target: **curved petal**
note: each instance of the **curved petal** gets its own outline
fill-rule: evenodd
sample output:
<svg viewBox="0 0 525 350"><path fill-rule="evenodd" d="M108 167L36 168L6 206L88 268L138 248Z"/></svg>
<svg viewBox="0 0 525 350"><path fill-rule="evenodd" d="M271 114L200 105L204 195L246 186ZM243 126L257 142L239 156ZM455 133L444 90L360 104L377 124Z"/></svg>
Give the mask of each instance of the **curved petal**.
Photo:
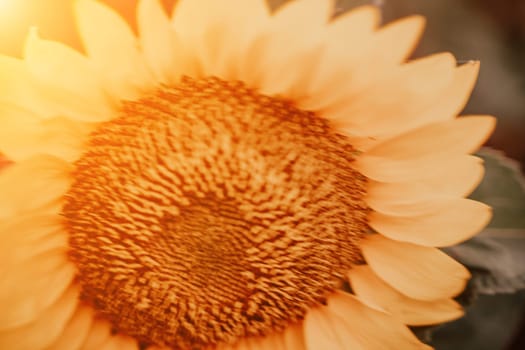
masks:
<svg viewBox="0 0 525 350"><path fill-rule="evenodd" d="M0 102L8 108L15 107L19 109L25 109L33 113L42 119L59 115L68 116L78 119L86 118L86 112L84 107L64 102L64 90L45 84L40 81L30 72L26 62L15 58L0 55L0 75L2 78L0 81Z"/></svg>
<svg viewBox="0 0 525 350"><path fill-rule="evenodd" d="M25 62L29 70L43 85L47 90L54 88L59 91L61 104L67 106L70 112L66 116L84 121L105 121L111 119L114 113L113 107L105 93L95 71L90 65L86 57L63 44L56 42L44 40L39 37L34 28L28 36L25 47Z"/></svg>
<svg viewBox="0 0 525 350"><path fill-rule="evenodd" d="M460 198L451 198L441 203L443 205L436 210L419 216L397 216L389 215L377 212L372 212L368 217L370 226L380 233L392 239L428 246L437 246L441 247L454 245L470 238L481 231L490 221L492 217L492 211L490 207L482 203L468 199Z"/></svg>
<svg viewBox="0 0 525 350"><path fill-rule="evenodd" d="M0 348L5 349L27 350L42 349L48 347L60 337L65 328L67 323L71 318L79 302L79 289L75 286L71 286L59 300L50 307L34 322L27 325L6 331L0 331Z"/></svg>
<svg viewBox="0 0 525 350"><path fill-rule="evenodd" d="M473 88L478 74L479 67L479 63L473 61L465 64L455 69L454 75L451 82L436 100L431 103L418 117L410 122L399 127L403 130L411 130L430 123L449 120L454 118L459 114L466 104ZM395 135L391 132L396 130L392 129L390 133L374 136L373 138L367 137L358 137L349 135L353 145L361 151L365 152L387 140Z"/></svg>
<svg viewBox="0 0 525 350"><path fill-rule="evenodd" d="M201 65L202 75L213 75L228 79L238 79L243 80L239 72L247 45L266 23L269 17L269 10L263 0L250 0L244 1L226 0L221 2L205 0L181 0L176 4L173 14L173 24L183 43L198 56Z"/></svg>
<svg viewBox="0 0 525 350"><path fill-rule="evenodd" d="M366 152L365 155L400 160L423 157L429 154L438 154L442 153L453 154L468 154L478 149L486 140L492 132L495 126L496 121L494 117L488 116L467 116L448 121L430 124L409 132L403 134L390 140L386 141Z"/></svg>
<svg viewBox="0 0 525 350"><path fill-rule="evenodd" d="M454 169L453 166L458 164L466 159L466 155L460 155L437 153L439 154L429 154L425 157L421 157L407 160L394 160L389 158L379 157L363 154L359 155L354 162L353 167L362 174L375 181L389 183L401 183L416 182L422 179L435 179L435 182L440 182L431 175L440 168ZM448 187L457 187L462 184L455 183L448 186L442 183L441 186Z"/></svg>
<svg viewBox="0 0 525 350"><path fill-rule="evenodd" d="M283 332L279 332L264 336L265 337L253 337L245 338L233 345L227 344L222 344L217 346L217 350L305 350L306 348L303 335L303 329L301 324L291 324Z"/></svg>
<svg viewBox="0 0 525 350"><path fill-rule="evenodd" d="M228 24L232 27L242 25L236 29L242 28L249 30L256 27L258 23L263 22L269 18L269 10L264 0L248 0L240 2L235 0L227 0L219 2L211 0L179 0L173 10L172 19L174 28L181 36L183 40L190 42L197 39L212 26L218 23Z"/></svg>
<svg viewBox="0 0 525 350"><path fill-rule="evenodd" d="M348 274L352 289L358 297L366 301L377 305L400 320L402 323L410 325L425 325L436 324L450 321L461 317L464 313L460 305L451 299L445 299L433 301L423 301L410 298L399 292L380 279L367 265L354 266Z"/></svg>
<svg viewBox="0 0 525 350"><path fill-rule="evenodd" d="M381 80L356 94L348 95L346 99L322 112L325 117L333 121L338 128L351 135L358 136L376 136L401 132L417 122L424 114L424 113L447 88L452 80L455 67L455 59L451 54L443 53L422 58L404 65L396 70L385 79Z"/></svg>
<svg viewBox="0 0 525 350"><path fill-rule="evenodd" d="M85 340L92 324L94 320L94 311L91 307L83 305L79 305L72 317L68 322L60 336L52 345L47 348L47 350L79 350L82 344Z"/></svg>
<svg viewBox="0 0 525 350"><path fill-rule="evenodd" d="M427 345L423 344L413 335L409 329L398 320L382 312L366 306L353 296L342 292L337 292L329 298L327 307L310 312L320 320L324 318L324 322L317 321L317 326L324 326L325 333L314 332L310 338L308 333L313 327L305 330L307 341L308 349L431 349ZM325 340L340 341L334 346L329 342L319 344L319 340ZM306 325L313 324L309 314L305 321Z"/></svg>
<svg viewBox="0 0 525 350"><path fill-rule="evenodd" d="M76 0L75 9L80 36L89 57L103 76L105 87L117 100L137 98L140 92L153 87L155 82L142 54L139 49L139 42L123 18L109 7L95 0Z"/></svg>
<svg viewBox="0 0 525 350"><path fill-rule="evenodd" d="M345 94L342 98L343 100L355 94L360 92L388 76L397 67L409 57L416 45L423 31L425 22L424 18L420 16L410 16L395 21L388 24L375 33L371 39L366 51L359 61L359 69L354 71Z"/></svg>
<svg viewBox="0 0 525 350"><path fill-rule="evenodd" d="M12 270L8 265L16 262L17 263L30 260L35 256L54 251L64 251L67 247L67 235L64 231L62 224L62 218L57 215L31 213L24 215L18 215L14 217L2 220L0 223L0 239L2 243L0 247L0 271L8 270Z"/></svg>
<svg viewBox="0 0 525 350"><path fill-rule="evenodd" d="M440 195L427 200L416 202L406 202L401 199L397 201L377 201L371 200L368 196L365 199L368 206L380 215L405 218L408 217L416 219L419 217L441 211L445 206L458 200L460 198Z"/></svg>
<svg viewBox="0 0 525 350"><path fill-rule="evenodd" d="M112 326L108 321L100 319L95 318L89 330L83 343L80 348L82 350L99 350L102 344L106 343L111 336L111 332Z"/></svg>
<svg viewBox="0 0 525 350"><path fill-rule="evenodd" d="M198 70L197 66L196 58L192 56L175 31L159 0L140 0L138 4L138 8L137 12L141 46L149 67L158 81L165 83L175 83L181 75L194 76Z"/></svg>
<svg viewBox="0 0 525 350"><path fill-rule="evenodd" d="M130 337L118 334L109 338L101 345L100 350L139 350L139 346L136 340Z"/></svg>
<svg viewBox="0 0 525 350"><path fill-rule="evenodd" d="M422 174L418 178L408 182L385 182L369 181L367 187L367 194L366 201L373 208L382 208L380 207L401 204L415 204L445 196L456 197L464 197L468 195L478 186L482 179L484 174L483 160L477 157L468 155L460 155L462 156L452 158L452 162L448 162L445 166L436 166L430 173Z"/></svg>
<svg viewBox="0 0 525 350"><path fill-rule="evenodd" d="M239 350L288 350L284 346L281 334L271 334L263 337L251 338L247 338L243 339L236 344L232 349Z"/></svg>
<svg viewBox="0 0 525 350"><path fill-rule="evenodd" d="M171 350L171 349L167 347L163 347L154 345L146 347L146 350ZM228 350L233 349L230 347L223 347L219 345L216 350Z"/></svg>
<svg viewBox="0 0 525 350"><path fill-rule="evenodd" d="M0 123L3 125L0 129L0 151L14 161L20 161L41 154L47 154L72 162L80 156L84 149L84 144L89 134L94 128L96 124L90 124L73 120L63 117L58 117L42 119L31 112L12 107L0 106Z"/></svg>
<svg viewBox="0 0 525 350"><path fill-rule="evenodd" d="M372 60L367 62L369 65L383 63L390 63L398 64L403 62L411 55L420 39L424 30L425 24L425 18L418 15L412 15L389 23L381 28L375 35L373 45L374 49L370 56Z"/></svg>
<svg viewBox="0 0 525 350"><path fill-rule="evenodd" d="M57 300L64 291L71 283L75 274L75 268L67 259L64 252L53 252L36 256L29 261L16 262L16 256L8 260L4 266L0 279L2 286L0 293L0 301L3 306L3 312L0 318L0 331L16 328L35 321L44 314L46 309ZM9 270L4 270L7 266Z"/></svg>
<svg viewBox="0 0 525 350"><path fill-rule="evenodd" d="M438 300L456 296L463 290L470 275L467 269L437 248L425 247L403 242L394 241L377 234L366 236L361 245L363 254L368 264L377 275L395 289L412 298L420 300Z"/></svg>
<svg viewBox="0 0 525 350"><path fill-rule="evenodd" d="M424 112L424 116L422 116L421 121L427 123L432 122L449 120L455 117L460 113L467 103L473 89L479 73L479 62L475 61L469 61L455 69L454 76L451 83L429 110Z"/></svg>
<svg viewBox="0 0 525 350"><path fill-rule="evenodd" d="M56 215L32 215L19 216L1 222L0 229L0 278L3 287L0 291L0 302L2 309L0 316L0 330L17 327L31 322L38 318L44 310L54 303L70 284L75 274L75 269L69 262L64 253L67 248L67 236L63 231L60 218Z"/></svg>
<svg viewBox="0 0 525 350"><path fill-rule="evenodd" d="M328 20L332 10L332 1L326 0L319 1L311 0L296 0L285 4L278 9L263 32L251 42L241 66L239 78L249 85L258 89L265 94L272 95L276 94L290 98L294 98L305 94L308 83L313 78L314 72L320 62L321 46L321 40Z"/></svg>
<svg viewBox="0 0 525 350"><path fill-rule="evenodd" d="M326 349L337 350L344 350L348 349L359 350L363 350L367 349L357 341L351 329L347 328L342 319L330 313L324 308L320 307L309 311L304 322L304 332L306 348L308 350Z"/></svg>
<svg viewBox="0 0 525 350"><path fill-rule="evenodd" d="M370 47L374 32L380 21L379 9L375 6L362 6L339 16L328 25L324 39L324 49L319 63L307 88L308 92L303 96L298 96L297 103L300 108L311 110L320 110L327 107L339 99L344 98L353 82L353 75L362 68L358 61L365 55ZM351 49L340 43L347 43L351 45Z"/></svg>
<svg viewBox="0 0 525 350"><path fill-rule="evenodd" d="M68 189L71 181L69 174L71 170L71 165L55 157L47 156L36 156L15 164L3 170L0 175L0 219L8 218L24 212L45 211L51 213L56 213L63 196Z"/></svg>
<svg viewBox="0 0 525 350"><path fill-rule="evenodd" d="M283 335L284 349L297 350L306 350L306 346L303 331L304 327L302 323L300 324L293 324L288 326Z"/></svg>

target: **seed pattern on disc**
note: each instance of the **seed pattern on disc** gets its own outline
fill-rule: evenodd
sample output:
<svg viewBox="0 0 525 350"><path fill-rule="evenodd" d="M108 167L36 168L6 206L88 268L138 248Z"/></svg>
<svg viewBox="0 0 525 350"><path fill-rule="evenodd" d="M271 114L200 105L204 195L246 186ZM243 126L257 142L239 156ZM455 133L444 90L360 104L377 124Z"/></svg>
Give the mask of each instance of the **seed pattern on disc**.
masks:
<svg viewBox="0 0 525 350"><path fill-rule="evenodd" d="M167 345L183 349L205 348L221 342L232 342L241 337L267 334L302 319L308 309L323 302L329 293L339 286L347 269L360 261L359 240L368 228L366 220L367 207L364 202L365 178L352 168L354 150L345 137L334 132L329 123L310 112L299 110L289 101L259 94L238 82L226 82L216 78L198 79L185 78L176 86L163 86L155 93L133 102L125 102L118 118L100 125L91 136L86 152L75 164L74 179L62 211L70 238L70 257L77 267L83 298L112 323L117 331L133 336L145 344Z"/></svg>

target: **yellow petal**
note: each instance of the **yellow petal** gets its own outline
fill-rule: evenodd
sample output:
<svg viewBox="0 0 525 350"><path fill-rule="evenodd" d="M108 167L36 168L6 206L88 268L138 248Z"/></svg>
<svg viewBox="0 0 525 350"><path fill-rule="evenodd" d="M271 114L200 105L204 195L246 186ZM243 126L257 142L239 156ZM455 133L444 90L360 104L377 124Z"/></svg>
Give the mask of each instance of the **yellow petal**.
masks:
<svg viewBox="0 0 525 350"><path fill-rule="evenodd" d="M263 93L270 94L279 94L294 99L306 93L307 86L314 77L313 72L317 70L322 50L317 44L310 44L320 39L325 27L331 16L334 6L334 0L296 0L287 2L278 8L271 21L268 31L272 38L265 54L266 60L261 63L262 68L268 67L262 76L260 88Z"/></svg>
<svg viewBox="0 0 525 350"><path fill-rule="evenodd" d="M61 251L53 250L46 253L36 254L31 257L31 252L23 252L29 247L11 247L12 251L10 255L2 257L2 268L0 278L2 289L0 293L0 302L3 308L0 318L0 331L25 325L34 321L41 316L50 305L54 303L71 283L75 274L75 268L67 259L64 246ZM27 232L12 232L12 234L23 234ZM31 258L24 260L25 256Z"/></svg>
<svg viewBox="0 0 525 350"><path fill-rule="evenodd" d="M298 96L297 103L300 108L311 110L320 110L345 97L352 85L355 72L361 69L359 61L367 52L371 44L371 39L380 20L379 9L375 6L362 6L344 14L331 21L326 29L322 56L309 84L307 94L303 96ZM352 49L348 49L346 45L340 43L351 43Z"/></svg>
<svg viewBox="0 0 525 350"><path fill-rule="evenodd" d="M78 350L85 340L92 324L94 320L94 311L92 307L83 305L79 305L72 317L68 322L60 336L52 345L47 348L47 350Z"/></svg>
<svg viewBox="0 0 525 350"><path fill-rule="evenodd" d="M145 349L148 350L171 350L171 349L167 347L163 347L154 345L153 346L149 346ZM218 345L216 350L220 350L233 349L230 347L224 347L220 345Z"/></svg>
<svg viewBox="0 0 525 350"><path fill-rule="evenodd" d="M466 105L473 89L479 73L479 62L475 61L470 61L460 66L455 69L454 76L451 83L430 109L424 112L424 116L420 119L425 123L432 122L450 120L458 115Z"/></svg>
<svg viewBox="0 0 525 350"><path fill-rule="evenodd" d="M429 123L453 119L459 114L466 104L473 88L478 74L479 66L479 62L469 62L457 68L456 68L451 82L436 100L429 105L425 110L420 113L419 117L406 124L400 125L403 130L411 130ZM384 134L371 137L362 137L348 135L354 147L359 150L365 152L383 142L395 136L395 129L391 129L389 133ZM323 95L319 100L328 100ZM332 102L338 98L332 98Z"/></svg>
<svg viewBox="0 0 525 350"><path fill-rule="evenodd" d="M360 346L357 348L368 349L429 349L429 347L418 340L405 325L398 320L383 312L371 308L365 305L352 295L342 292L337 292L328 299L327 312L327 317L333 319L335 323L340 323L340 329L346 331L345 338L353 337ZM353 349L354 347L347 345L343 349Z"/></svg>
<svg viewBox="0 0 525 350"><path fill-rule="evenodd" d="M60 337L68 322L75 310L78 304L79 290L77 286L71 286L59 300L51 306L34 322L24 326L6 331L0 331L0 349L7 349L27 350L44 349L48 347Z"/></svg>
<svg viewBox="0 0 525 350"><path fill-rule="evenodd" d="M348 95L345 100L323 112L323 116L333 121L338 128L351 135L358 136L374 136L401 132L417 122L423 114L447 88L452 80L455 67L455 60L453 56L447 53L442 53L416 60L401 67L384 79L356 94Z"/></svg>
<svg viewBox="0 0 525 350"><path fill-rule="evenodd" d="M422 202L445 196L456 197L464 197L471 193L482 180L484 173L483 160L477 157L468 155L462 155L451 158L452 162L447 163L446 166L435 166L432 172L425 174L409 182L397 182L389 183L373 181L368 182L366 202L373 208L380 208L386 205L397 204L413 204Z"/></svg>
<svg viewBox="0 0 525 350"><path fill-rule="evenodd" d="M57 206L61 201L63 196L68 189L71 181L69 175L71 169L71 165L57 158L49 156L36 156L15 164L3 170L0 175L0 219L4 219L22 213L49 210L53 213L57 211Z"/></svg>
<svg viewBox="0 0 525 350"><path fill-rule="evenodd" d="M14 161L20 161L41 154L47 154L72 162L80 156L84 150L85 142L89 134L94 128L96 124L82 122L62 117L58 117L42 119L31 112L12 107L0 106L0 122L2 126L0 129L0 148L1 152Z"/></svg>
<svg viewBox="0 0 525 350"><path fill-rule="evenodd" d="M437 248L425 247L403 242L391 240L378 234L374 234L366 237L363 241L361 247L364 257L368 264L377 275L395 289L412 298L422 300L438 300L456 296L463 290L470 275L467 269Z"/></svg>
<svg viewBox="0 0 525 350"><path fill-rule="evenodd" d="M345 108L354 96L368 89L392 74L393 70L409 56L422 32L424 25L424 18L417 16L409 17L390 23L374 33L373 30L379 21L379 10L371 6L357 9L336 19L327 29L324 40L326 48L323 58L317 68L318 72L310 83L309 94L300 97L299 104L302 108L318 111L329 118L339 119L352 117L350 113L345 113ZM353 47L350 51L346 45L340 44L346 42Z"/></svg>
<svg viewBox="0 0 525 350"><path fill-rule="evenodd" d="M422 178L427 179L437 169L445 167L451 169L451 166L459 163L461 157L464 160L465 155L435 154L429 154L425 157L421 157L407 160L395 160L388 158L374 156L366 154L362 154L357 157L353 165L360 173L376 181L389 183L394 182L402 183L416 181Z"/></svg>
<svg viewBox="0 0 525 350"><path fill-rule="evenodd" d="M426 246L437 246L441 247L454 245L470 238L481 231L490 221L492 215L492 211L490 207L480 202L462 198L451 198L441 203L442 206L434 211L418 216L397 216L389 215L377 212L373 212L368 216L370 226L380 233L392 239L409 242Z"/></svg>
<svg viewBox="0 0 525 350"><path fill-rule="evenodd" d="M229 347L229 349L236 350L288 350L284 346L283 341L282 334L273 333L262 337L253 337L241 339L238 343L233 346ZM224 348L219 347L219 350L223 350L228 349L228 347Z"/></svg>
<svg viewBox="0 0 525 350"><path fill-rule="evenodd" d="M331 18L333 12L335 1L331 0L293 0L285 3L277 9L271 18L271 30L275 33L279 32L293 35L299 38L299 31L303 29L307 33L314 28L317 30L325 26ZM311 39L304 36L303 41ZM309 22L310 26L305 25Z"/></svg>
<svg viewBox="0 0 525 350"><path fill-rule="evenodd" d="M130 337L118 334L109 338L101 345L100 350L138 350L139 348L136 340Z"/></svg>
<svg viewBox="0 0 525 350"><path fill-rule="evenodd" d="M70 116L77 119L85 117L86 113L86 106L79 106L72 104L64 103L64 90L44 84L37 79L29 70L24 61L14 58L0 55L0 75L2 78L0 81L0 102L9 108L14 107L25 109L35 113L38 117L43 118L53 117L57 115Z"/></svg>
<svg viewBox="0 0 525 350"><path fill-rule="evenodd" d="M410 298L399 292L380 279L367 265L354 266L348 275L352 289L358 297L366 301L377 305L405 324L412 325L425 325L436 324L450 321L459 318L464 314L460 305L451 299L445 299L433 301L423 301Z"/></svg>
<svg viewBox="0 0 525 350"><path fill-rule="evenodd" d="M70 111L66 116L85 121L105 121L111 119L114 111L107 96L103 90L101 83L86 57L61 43L43 40L39 36L34 28L28 36L25 47L25 61L29 70L48 90L54 88L59 90L60 103L67 106Z"/></svg>
<svg viewBox="0 0 525 350"><path fill-rule="evenodd" d="M278 95L290 99L297 100L306 94L306 87L310 84L310 80L314 78L314 74L320 62L322 51L321 46L313 46L285 57L281 54L271 57L268 56L269 61L267 62L268 66L275 65L276 69L268 70L260 81L259 88L261 92L270 95Z"/></svg>
<svg viewBox="0 0 525 350"><path fill-rule="evenodd" d="M375 48L374 52L377 56L372 56L372 60L382 61L382 60L391 62L400 63L404 61L411 55L417 44L424 30L425 24L425 18L418 15L414 15L394 21L381 28L377 33L374 39L374 44Z"/></svg>
<svg viewBox="0 0 525 350"><path fill-rule="evenodd" d="M175 83L181 75L194 76L198 68L196 66L196 58L192 57L175 31L159 0L141 0L138 4L138 23L140 35L140 42L149 67L155 76L156 80L165 83Z"/></svg>
<svg viewBox="0 0 525 350"><path fill-rule="evenodd" d="M99 350L102 344L103 344L110 338L112 326L108 321L101 319L95 319L92 324L82 345L80 348L82 350Z"/></svg>
<svg viewBox="0 0 525 350"><path fill-rule="evenodd" d="M380 29L371 39L365 54L360 57L359 64L360 69L353 71L351 83L348 87L346 92L346 96L350 96L363 90L388 76L392 71L395 68L406 60L414 49L423 31L425 21L423 17L419 16L410 16L390 23Z"/></svg>
<svg viewBox="0 0 525 350"><path fill-rule="evenodd" d="M436 195L435 197L417 202L410 202L404 201L402 197L395 201L374 201L367 196L365 199L368 206L376 212L387 216L400 217L414 217L414 218L429 214L435 213L441 210L450 203L454 203L458 198L454 197L440 195Z"/></svg>
<svg viewBox="0 0 525 350"><path fill-rule="evenodd" d="M240 2L235 0L227 0L219 2L211 0L179 0L173 10L172 20L174 28L184 41L189 42L193 41L199 38L202 34L206 32L209 26L214 26L217 24L227 24L234 28L237 24L243 27L237 27L238 33L241 34L240 28L250 31L269 18L269 10L264 0L248 0Z"/></svg>
<svg viewBox="0 0 525 350"><path fill-rule="evenodd" d="M291 98L304 95L309 80L313 79L314 71L319 63L321 47L321 40L332 9L332 1L326 0L319 1L311 0L298 0L287 3L279 8L264 31L257 38L253 40L247 51L246 56L241 67L239 78L249 85L258 89L265 94L272 95L276 94Z"/></svg>
<svg viewBox="0 0 525 350"><path fill-rule="evenodd" d="M304 332L306 349L311 350L323 349L340 350L352 349L353 350L363 350L368 349L361 345L356 339L353 332L349 329L341 318L329 312L328 308L320 307L309 311L304 322Z"/></svg>
<svg viewBox="0 0 525 350"><path fill-rule="evenodd" d="M263 337L252 337L244 338L232 345L228 344L221 344L217 346L217 350L305 350L306 348L304 341L302 329L302 325L298 324L289 325L283 332L278 332L267 335Z"/></svg>
<svg viewBox="0 0 525 350"><path fill-rule="evenodd" d="M8 265L32 260L36 256L52 252L63 251L67 250L67 234L64 230L61 216L54 214L45 214L31 213L2 220L0 223L0 237L2 244L0 247L0 272L11 270L13 269Z"/></svg>
<svg viewBox="0 0 525 350"><path fill-rule="evenodd" d="M239 75L241 61L245 54L246 46L252 41L254 36L259 32L269 18L269 11L266 4L263 0L249 0L243 1L227 0L219 2L206 0L181 0L176 4L173 14L173 23L176 31L185 45L197 56L202 70L201 74L218 76L225 79L238 79L243 80Z"/></svg>
<svg viewBox="0 0 525 350"><path fill-rule="evenodd" d="M327 39L333 44L342 42L355 43L363 40L363 45L365 45L363 38L357 35L359 32L364 33L373 33L379 25L381 20L381 15L380 10L377 6L371 5L366 5L357 7L338 16L329 23Z"/></svg>
<svg viewBox="0 0 525 350"><path fill-rule="evenodd" d="M305 350L306 346L303 331L303 324L293 324L288 326L284 332L283 337L284 349L289 350L287 349L294 350Z"/></svg>
<svg viewBox="0 0 525 350"><path fill-rule="evenodd" d="M137 98L142 90L153 88L155 82L142 54L139 49L139 42L123 18L109 7L96 0L76 0L75 8L79 33L88 55L103 76L106 89L118 100Z"/></svg>
<svg viewBox="0 0 525 350"><path fill-rule="evenodd" d="M463 117L448 121L430 124L404 134L387 141L368 151L364 154L371 156L393 159L407 159L427 156L429 154L438 154L442 153L453 154L465 154L470 153L476 150L483 144L494 129L496 121L494 117L486 116L471 116L467 117Z"/></svg>

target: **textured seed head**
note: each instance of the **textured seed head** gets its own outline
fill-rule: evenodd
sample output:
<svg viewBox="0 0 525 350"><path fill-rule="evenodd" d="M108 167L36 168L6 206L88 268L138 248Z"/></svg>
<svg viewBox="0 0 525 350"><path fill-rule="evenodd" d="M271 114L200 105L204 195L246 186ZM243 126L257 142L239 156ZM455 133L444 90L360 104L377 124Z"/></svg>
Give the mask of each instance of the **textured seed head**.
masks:
<svg viewBox="0 0 525 350"><path fill-rule="evenodd" d="M238 82L227 82L214 78L195 80L187 78L175 87L163 87L154 94L137 101L125 103L119 117L98 127L91 137L86 152L76 163L73 182L62 211L70 237L70 257L77 266L84 299L113 324L116 330L135 337L145 344L167 345L183 349L205 348L221 342L233 342L241 337L267 334L302 319L308 309L324 302L327 295L338 286L351 265L360 262L359 239L367 229L366 216L367 208L363 200L365 179L352 168L354 150L345 137L334 132L328 123L310 112L301 111L285 100L258 94Z"/></svg>

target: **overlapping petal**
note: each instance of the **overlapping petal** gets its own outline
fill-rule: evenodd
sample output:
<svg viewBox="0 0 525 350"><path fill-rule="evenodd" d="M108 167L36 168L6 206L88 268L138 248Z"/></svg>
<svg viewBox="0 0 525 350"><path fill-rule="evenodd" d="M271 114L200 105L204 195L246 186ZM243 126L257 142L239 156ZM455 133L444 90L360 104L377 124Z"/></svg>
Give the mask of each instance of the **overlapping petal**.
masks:
<svg viewBox="0 0 525 350"><path fill-rule="evenodd" d="M95 319L93 307L89 306L81 304L80 303L74 313L67 323L59 338L45 350L79 350L84 343Z"/></svg>
<svg viewBox="0 0 525 350"><path fill-rule="evenodd" d="M61 226L60 218L55 215L22 215L0 222L0 239L3 243L0 247L0 282L2 286L0 293L0 303L2 307L2 312L0 316L0 332L36 321L48 307L53 304L72 282L75 272L73 265L67 259L65 253L67 246L67 236Z"/></svg>
<svg viewBox="0 0 525 350"><path fill-rule="evenodd" d="M79 301L79 289L75 286L71 286L57 301L44 311L42 315L36 320L28 324L12 329L0 331L0 348L5 349L31 350L38 349L44 349L52 345L62 334L68 322L74 313Z"/></svg>
<svg viewBox="0 0 525 350"><path fill-rule="evenodd" d="M170 19L164 11L159 0L142 0L138 2L137 17L140 35L140 43L149 68L154 75L156 80L163 83L176 83L177 79L182 75L195 76L198 71L198 63L187 46L182 41L179 35L175 32Z"/></svg>
<svg viewBox="0 0 525 350"><path fill-rule="evenodd" d="M377 275L395 289L412 298L420 300L437 300L457 296L464 288L471 275L466 268L438 249L404 242L396 241L386 238L379 234L373 234L363 240L361 247L364 256L368 264Z"/></svg>
<svg viewBox="0 0 525 350"><path fill-rule="evenodd" d="M10 159L16 161L22 161L37 155L46 154L54 156L70 162L76 160L84 150L85 143L90 132L96 127L96 123L88 123L61 116L46 118L41 118L33 112L15 107L0 106L0 122L3 126L0 130L0 148L5 155Z"/></svg>
<svg viewBox="0 0 525 350"><path fill-rule="evenodd" d="M71 170L71 165L64 161L54 157L46 155L40 155L28 159L16 164L10 166L0 172L0 192L2 195L0 198L0 219L4 219L27 213L57 213L62 200L62 197L69 188L71 180L69 174Z"/></svg>
<svg viewBox="0 0 525 350"><path fill-rule="evenodd" d="M72 111L66 115L72 118L92 122L109 120L114 116L115 110L101 83L99 78L88 59L62 43L40 39L35 29L30 32L26 41L24 57L24 61L29 71L38 82L45 86L45 90L57 89L60 103L63 108L67 106Z"/></svg>
<svg viewBox="0 0 525 350"><path fill-rule="evenodd" d="M358 298L338 291L328 299L328 305L311 309L305 321L264 337L243 339L234 345L220 345L220 349L252 350L275 349L427 349L404 324L423 325L448 321L463 315L458 305L450 299L460 293L470 275L465 268L435 247L451 245L471 237L485 226L491 217L490 207L462 197L470 193L484 175L481 160L469 155L485 141L494 128L494 118L481 116L455 118L464 106L473 87L480 66L473 61L458 67L452 54L439 54L406 63L423 30L424 20L416 15L378 28L379 10L369 5L332 19L334 0L297 0L288 2L271 15L265 0L179 0L170 20L158 0L140 0L137 13L139 37L117 13L96 0L76 0L76 14L87 57L59 43L43 40L33 30L27 40L24 61L0 56L0 124L0 150L19 162L0 173L0 240L1 283L0 305L6 305L0 318L0 347L26 349L139 349L136 339L111 332L111 323L95 318L93 308L78 303L78 287L72 285L74 269L63 253L68 240L57 215L64 195L71 184L71 165L83 152L88 135L100 122L117 118L121 100L137 98L162 84L175 84L182 75L240 80L263 94L282 97L327 119L362 152L354 163L355 169L368 178L366 201L372 210L368 218L370 227L379 233L365 236L361 248L368 265L355 267L347 275Z"/></svg>
<svg viewBox="0 0 525 350"><path fill-rule="evenodd" d="M396 214L375 212L370 214L368 219L371 227L382 234L392 239L409 242L425 246L450 246L461 242L470 238L481 231L490 221L492 217L491 207L479 202L462 198L443 198L445 199L419 204L395 207Z"/></svg>
<svg viewBox="0 0 525 350"><path fill-rule="evenodd" d="M420 342L411 332L408 328L392 316L367 306L351 295L341 292L336 292L328 301L327 307L312 310L307 316L305 323L305 336L308 350L321 349L429 349L430 347Z"/></svg>
<svg viewBox="0 0 525 350"><path fill-rule="evenodd" d="M444 299L429 301L419 300L413 299L401 293L383 281L366 265L353 267L349 274L349 278L352 289L358 297L370 303L377 305L405 324L412 325L426 325L446 322L461 317L464 313L460 305L451 299Z"/></svg>
<svg viewBox="0 0 525 350"><path fill-rule="evenodd" d="M196 57L199 68L198 74L213 75L229 79L240 79L239 73L243 68L247 47L263 26L269 19L269 14L267 6L263 0L249 0L240 2L233 0L217 2L205 0L181 0L175 6L172 20L176 32L184 44Z"/></svg>
<svg viewBox="0 0 525 350"><path fill-rule="evenodd" d="M155 81L152 74L140 49L139 42L125 20L107 6L95 0L77 0L75 4L76 17L80 36L88 56L95 67L101 74L105 89L117 100L137 98L141 92L143 92L154 87Z"/></svg>

